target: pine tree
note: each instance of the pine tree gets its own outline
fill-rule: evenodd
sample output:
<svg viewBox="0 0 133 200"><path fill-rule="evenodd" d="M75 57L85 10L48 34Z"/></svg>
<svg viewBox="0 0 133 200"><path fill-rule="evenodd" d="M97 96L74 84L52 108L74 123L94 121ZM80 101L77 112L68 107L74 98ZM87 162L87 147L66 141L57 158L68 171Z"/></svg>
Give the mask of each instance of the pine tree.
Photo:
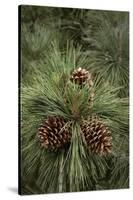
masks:
<svg viewBox="0 0 133 200"><path fill-rule="evenodd" d="M21 194L51 193L58 192L83 191L106 189L128 188L129 184L129 163L128 111L128 14L123 12L111 12L73 9L55 8L28 6L21 6L21 51L22 65L21 70L22 74L21 91L21 165L21 181L22 185ZM67 32L64 36L64 34L67 26Z"/></svg>

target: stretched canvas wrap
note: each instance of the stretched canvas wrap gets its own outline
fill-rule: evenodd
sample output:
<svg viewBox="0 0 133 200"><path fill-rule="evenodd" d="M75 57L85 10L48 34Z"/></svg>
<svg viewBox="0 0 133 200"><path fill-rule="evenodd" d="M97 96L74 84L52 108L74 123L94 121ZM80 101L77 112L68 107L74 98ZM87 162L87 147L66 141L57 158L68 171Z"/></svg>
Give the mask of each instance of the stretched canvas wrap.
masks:
<svg viewBox="0 0 133 200"><path fill-rule="evenodd" d="M22 5L24 6L19 6L19 100L20 115L19 137L19 193L24 195L35 194L74 192L111 189L129 188L129 122L128 117L129 103L128 99L129 95L129 12L95 10L70 8L66 8Z"/></svg>

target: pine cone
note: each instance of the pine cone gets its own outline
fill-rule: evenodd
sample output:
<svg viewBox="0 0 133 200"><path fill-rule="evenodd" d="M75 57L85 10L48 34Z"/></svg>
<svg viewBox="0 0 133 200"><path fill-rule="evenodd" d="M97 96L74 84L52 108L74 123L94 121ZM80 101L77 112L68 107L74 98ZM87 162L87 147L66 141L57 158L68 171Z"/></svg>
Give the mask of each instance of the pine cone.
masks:
<svg viewBox="0 0 133 200"><path fill-rule="evenodd" d="M92 86L93 88L93 85L92 76L90 72L85 69L84 69L80 67L80 68L77 69L73 71L73 72L70 79L72 82L76 82L74 83L80 85L81 89L85 84L88 84L90 92L89 99L88 98L89 108L92 108L93 106L94 92Z"/></svg>
<svg viewBox="0 0 133 200"><path fill-rule="evenodd" d="M81 87L84 86L87 82L90 88L91 87L93 86L93 82L91 77L91 73L85 69L84 69L80 67L80 68L74 70L72 74L70 79L71 81L77 83L75 84L79 84Z"/></svg>
<svg viewBox="0 0 133 200"><path fill-rule="evenodd" d="M44 146L45 148L54 149L60 148L65 146L65 144L69 143L71 138L71 134L70 134L69 130L64 127L65 123L65 120L63 118L59 117L47 117L49 118L45 121L44 122L38 130L38 136L43 147Z"/></svg>
<svg viewBox="0 0 133 200"><path fill-rule="evenodd" d="M110 135L110 130L109 132L108 128L103 122L96 118L90 118L89 122L88 122L81 126L81 129L84 136L85 140L87 144L87 145L91 151L91 152L96 153L101 155L105 155L109 153L111 153L112 145L112 137Z"/></svg>

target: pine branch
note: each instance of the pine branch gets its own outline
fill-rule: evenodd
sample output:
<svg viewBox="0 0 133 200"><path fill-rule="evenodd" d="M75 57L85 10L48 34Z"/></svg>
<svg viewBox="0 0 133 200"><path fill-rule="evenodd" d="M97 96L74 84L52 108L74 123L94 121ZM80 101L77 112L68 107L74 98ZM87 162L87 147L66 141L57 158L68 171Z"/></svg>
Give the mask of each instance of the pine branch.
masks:
<svg viewBox="0 0 133 200"><path fill-rule="evenodd" d="M113 12L99 12L96 16L94 11L84 11L76 9L58 9L58 10L46 8L44 14L42 8L31 8L32 17L23 21L22 32L22 49L23 81L21 85L21 105L22 133L21 137L22 155L22 177L24 177L23 183L28 183L25 187L23 185L23 193L45 193L94 190L112 188L128 187L128 179L129 175L128 170L129 166L128 159L129 130L128 123L128 99L121 96L128 97L128 32L128 13L119 13L115 15ZM105 156L92 152L87 145L86 139L81 128L83 123L87 122L93 116L97 116L109 129L112 139L112 153ZM61 127L59 136L63 130L69 130L70 137L70 141L61 148L52 149L48 148L39 141L38 134L39 127L43 127L48 117L59 117L64 119L63 126L60 120L51 123L58 123L59 125L56 131ZM88 84L82 87L71 80L72 72L78 68L83 68L89 71L93 76L92 82L94 82L93 88L90 88ZM88 102L93 90L94 96L91 109ZM52 131L47 136L56 143L59 138L55 139ZM59 28L60 33L50 32L54 28ZM47 29L41 23L46 18ZM68 33L66 37L63 35L65 30L68 26ZM52 128L49 123L45 131ZM55 13L57 16L53 20ZM24 11L28 12L29 8ZM64 20L60 19L64 16ZM53 22L51 26L49 22Z"/></svg>
<svg viewBox="0 0 133 200"><path fill-rule="evenodd" d="M64 164L63 160L64 156L63 157L64 151L63 153L62 151L60 160L59 173L59 191L60 193L63 192L63 162Z"/></svg>
<svg viewBox="0 0 133 200"><path fill-rule="evenodd" d="M88 50L89 66L89 67L94 73L98 73L103 77L109 81L112 85L116 86L120 86L124 87L120 90L120 96L127 96L128 94L128 87L129 65L129 60L128 55L129 47L129 43L128 39L129 35L128 18L128 14L126 13L120 13L120 17L118 13L118 15L116 19L111 19L114 17L109 17L109 14L106 13L107 17L105 18L101 14L101 23L98 24L98 27L93 37L91 37L91 41L93 45L95 48ZM115 21L116 25L113 24ZM97 22L99 22L100 18L99 19Z"/></svg>

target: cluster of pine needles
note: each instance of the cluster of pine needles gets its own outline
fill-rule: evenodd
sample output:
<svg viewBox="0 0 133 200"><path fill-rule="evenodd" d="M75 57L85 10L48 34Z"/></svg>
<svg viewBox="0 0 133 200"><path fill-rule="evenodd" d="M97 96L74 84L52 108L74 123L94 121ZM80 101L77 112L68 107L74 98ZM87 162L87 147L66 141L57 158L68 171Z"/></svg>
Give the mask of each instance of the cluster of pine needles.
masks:
<svg viewBox="0 0 133 200"><path fill-rule="evenodd" d="M126 12L101 11L82 9L42 7L32 6L20 6L20 15L21 65L20 69L21 77L20 89L21 93L20 101L21 113L21 129L20 134L21 142L20 146L21 172L20 194L26 194L52 193L95 190L129 188L129 124L128 117L129 59L129 40L129 14ZM81 131L82 124L87 123L92 116L98 116L101 121L106 124L110 132L112 140L111 152L106 154L100 154L89 149L82 136ZM71 138L68 144L60 148L52 149L46 144L47 140L45 140L45 145L42 145L38 137L38 131L41 126L46 133L50 129L45 125L49 117L57 118L58 117L63 118L63 128L71 130ZM71 80L73 71L83 69L92 74L93 88L94 95L92 104L89 108L88 103L89 96L93 92L86 83L82 88L77 84ZM61 125L60 119L57 123ZM49 144L53 146L54 142ZM42 139L45 136L41 135Z"/></svg>

